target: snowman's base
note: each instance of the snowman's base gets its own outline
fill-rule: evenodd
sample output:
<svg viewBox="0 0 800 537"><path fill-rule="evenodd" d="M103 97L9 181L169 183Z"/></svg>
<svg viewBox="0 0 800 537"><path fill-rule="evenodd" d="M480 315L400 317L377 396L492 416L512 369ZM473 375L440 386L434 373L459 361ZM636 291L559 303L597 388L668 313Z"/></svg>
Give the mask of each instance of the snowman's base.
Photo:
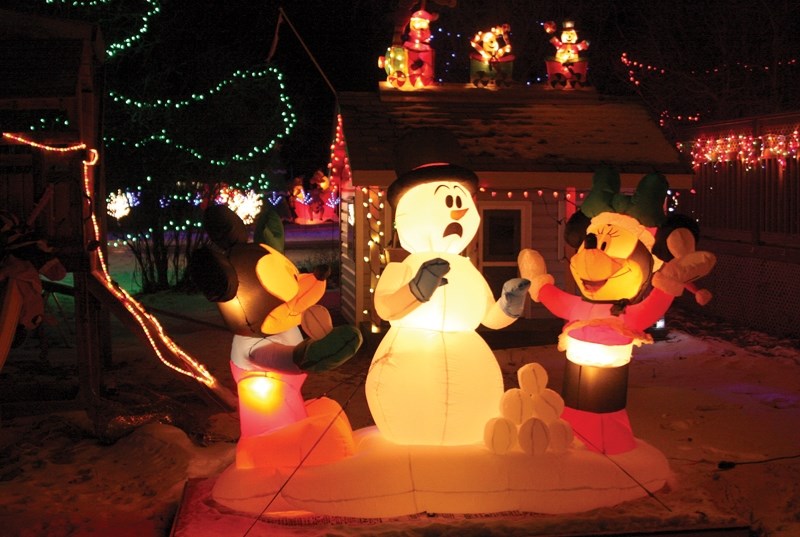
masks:
<svg viewBox="0 0 800 537"><path fill-rule="evenodd" d="M662 488L670 475L669 465L661 451L638 439L635 448L625 453L609 456L587 450L581 445L576 445L565 452L530 456L516 450L499 456L481 445L443 447L435 446L403 446L386 441L374 427L355 431L356 452L354 456L329 464L278 470L270 468L241 469L231 466L215 481L212 497L217 503L239 512L254 514L304 511L320 515L365 518L394 517L419 513L458 514L506 512L512 511L551 514L575 513L613 505L646 496Z"/></svg>

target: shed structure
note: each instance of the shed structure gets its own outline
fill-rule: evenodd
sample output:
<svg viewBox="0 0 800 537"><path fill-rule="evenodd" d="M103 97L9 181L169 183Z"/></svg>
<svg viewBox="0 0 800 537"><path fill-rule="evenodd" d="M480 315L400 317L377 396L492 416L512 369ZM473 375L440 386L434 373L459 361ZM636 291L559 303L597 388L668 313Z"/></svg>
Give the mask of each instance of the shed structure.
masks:
<svg viewBox="0 0 800 537"><path fill-rule="evenodd" d="M57 257L73 276L76 320L76 347L81 396L73 401L82 405L97 395L100 387L99 370L102 355L110 352L110 344L103 326L107 321L107 312L89 290L90 274L95 257L92 252L99 247L91 220L94 203L104 204L105 195L102 170L97 166L85 164L94 160L101 147L104 45L100 30L93 24L0 10L0 128L3 134L0 138L0 208L27 223L34 233L57 251ZM14 386L14 390L4 390L19 402L21 386ZM51 401L55 407L64 407L65 399ZM58 386L50 395L66 397ZM84 188L91 190L93 200L87 200Z"/></svg>
<svg viewBox="0 0 800 537"><path fill-rule="evenodd" d="M488 90L469 84L445 84L411 92L398 90L383 82L376 92L340 93L337 142L347 148L339 170L351 179L352 188L343 190L341 209L342 253L342 309L346 320L379 332L382 323L373 310L371 293L389 256L399 253L392 232L392 213L382 194L396 176L394 146L407 130L430 127L444 128L453 133L481 184L477 202L482 218L481 229L465 254L471 257L497 295L504 280L517 276L516 255L522 247L540 250L559 286L570 285L561 226L582 200L582 194L590 188L593 175L599 165L613 166L620 174L624 190L633 190L642 176L652 172L663 173L675 189L691 187L692 169L638 100L603 96L590 89L571 91L553 91L541 86ZM527 317L545 317L550 314L535 304L526 313Z"/></svg>

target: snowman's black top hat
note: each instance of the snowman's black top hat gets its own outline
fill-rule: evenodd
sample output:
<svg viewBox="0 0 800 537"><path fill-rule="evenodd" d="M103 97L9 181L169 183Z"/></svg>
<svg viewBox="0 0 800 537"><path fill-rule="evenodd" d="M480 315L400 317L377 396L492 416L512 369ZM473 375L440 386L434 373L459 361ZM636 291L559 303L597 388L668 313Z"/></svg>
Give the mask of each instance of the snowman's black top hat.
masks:
<svg viewBox="0 0 800 537"><path fill-rule="evenodd" d="M455 181L464 185L471 194L476 194L478 187L478 179L476 174L471 170L458 142L450 131L439 128L427 128L408 131L398 142L395 153L397 179L388 187L387 198L391 206L395 209L401 197L410 189L418 185L435 181Z"/></svg>

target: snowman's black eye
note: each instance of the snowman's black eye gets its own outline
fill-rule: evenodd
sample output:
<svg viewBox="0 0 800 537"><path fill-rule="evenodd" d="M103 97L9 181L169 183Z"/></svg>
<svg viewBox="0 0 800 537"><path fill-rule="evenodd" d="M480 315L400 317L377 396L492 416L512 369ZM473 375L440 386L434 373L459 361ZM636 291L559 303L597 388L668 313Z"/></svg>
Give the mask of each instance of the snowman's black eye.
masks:
<svg viewBox="0 0 800 537"><path fill-rule="evenodd" d="M460 196L457 196L455 200L456 207L460 209L462 206L462 200Z"/></svg>
<svg viewBox="0 0 800 537"><path fill-rule="evenodd" d="M445 200L446 204L446 205L448 208L452 208L454 200L452 195L448 195ZM459 202L460 204L460 199Z"/></svg>

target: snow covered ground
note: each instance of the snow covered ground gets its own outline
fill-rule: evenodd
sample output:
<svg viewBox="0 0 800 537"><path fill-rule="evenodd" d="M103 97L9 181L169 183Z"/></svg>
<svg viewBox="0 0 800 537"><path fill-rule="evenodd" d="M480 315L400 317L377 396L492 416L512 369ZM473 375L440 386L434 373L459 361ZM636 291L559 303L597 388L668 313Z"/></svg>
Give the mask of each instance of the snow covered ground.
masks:
<svg viewBox="0 0 800 537"><path fill-rule="evenodd" d="M636 349L631 369L628 407L635 434L666 454L674 474L667 487L648 497L606 509L566 516L511 514L501 517L412 517L381 521L303 520L303 524L290 525L233 516L230 522L217 518L227 535L477 535L578 534L601 531L614 533L709 525L749 525L757 535L800 536L800 349L797 341L782 340L679 313L672 315L668 339ZM0 386L18 388L2 416L0 431L0 534L12 536L168 536L187 479L214 477L232 462L239 424L235 413L224 411L187 381L158 362L138 339L113 320L113 359L104 372L106 408L94 425L76 405L48 409L24 399L49 399L48 388L57 387L59 394L77 386L76 359L69 307L62 316L52 301L49 309L55 324L46 325L47 352L34 337L12 352L0 376ZM181 318L159 314L170 336L222 381L232 387L227 360L231 337L223 327L214 306L200 296L168 293L148 297L146 302L160 311L180 313ZM361 385L371 358L369 348L338 370L309 377L303 391L308 397L325 394L343 404L354 429L372 424ZM545 365L555 390L559 390L564 356L552 345L500 349L495 352L511 387L518 366L533 360Z"/></svg>

